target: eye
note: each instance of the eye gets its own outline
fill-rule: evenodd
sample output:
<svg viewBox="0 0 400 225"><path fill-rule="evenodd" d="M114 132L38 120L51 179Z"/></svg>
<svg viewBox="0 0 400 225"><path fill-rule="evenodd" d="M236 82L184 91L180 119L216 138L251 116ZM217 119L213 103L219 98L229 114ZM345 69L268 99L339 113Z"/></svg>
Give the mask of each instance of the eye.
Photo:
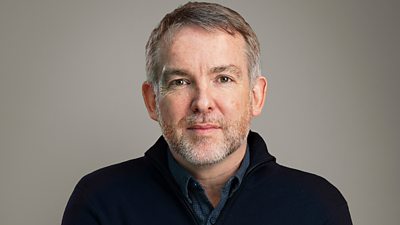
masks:
<svg viewBox="0 0 400 225"><path fill-rule="evenodd" d="M177 80L172 80L169 85L170 86L181 86L190 84L191 83L187 80L183 79L175 79Z"/></svg>
<svg viewBox="0 0 400 225"><path fill-rule="evenodd" d="M226 83L234 81L232 80L233 79L228 76L222 75L217 78L218 82L222 83Z"/></svg>

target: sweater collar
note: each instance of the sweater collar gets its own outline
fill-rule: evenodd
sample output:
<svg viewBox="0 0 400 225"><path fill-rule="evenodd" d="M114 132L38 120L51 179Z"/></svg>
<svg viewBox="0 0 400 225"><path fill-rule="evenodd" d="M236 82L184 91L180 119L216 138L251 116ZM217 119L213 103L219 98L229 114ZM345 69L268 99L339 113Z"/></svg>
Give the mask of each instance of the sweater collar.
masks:
<svg viewBox="0 0 400 225"><path fill-rule="evenodd" d="M168 164L169 170L173 176L175 180L185 197L190 201L189 194L190 186L189 188L190 183L198 183L194 177L175 160L169 150L167 154L168 158ZM234 175L229 179L229 184L230 185L226 186L231 194L235 192L240 185L245 174L248 168L250 161L250 157L249 148L247 145L245 154L243 159L238 169Z"/></svg>
<svg viewBox="0 0 400 225"><path fill-rule="evenodd" d="M250 163L248 171L250 171L262 163L271 161L275 161L275 157L269 154L266 144L263 139L258 133L250 131L247 140L248 146L250 150ZM145 157L150 159L164 174L167 173L170 175L172 174L169 172L168 163L168 153L169 149L168 145L163 136L161 136L151 148L145 153Z"/></svg>

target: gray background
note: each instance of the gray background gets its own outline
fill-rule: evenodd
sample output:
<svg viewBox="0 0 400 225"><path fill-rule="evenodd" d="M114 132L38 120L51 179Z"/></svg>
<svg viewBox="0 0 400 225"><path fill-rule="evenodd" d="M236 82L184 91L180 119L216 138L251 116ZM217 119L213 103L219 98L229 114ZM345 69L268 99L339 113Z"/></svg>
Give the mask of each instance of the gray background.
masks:
<svg viewBox="0 0 400 225"><path fill-rule="evenodd" d="M144 64L144 45L151 30L164 15L184 1L148 1L144 2L126 1L28 1L0 0L0 225L20 225L24 224L47 225L59 224L68 198L77 182L83 175L104 166L141 156L160 134L157 124L148 119L141 95L141 83L145 79ZM400 26L399 1L329 1L323 0L277 1L218 1L242 13L258 34L262 46L263 70L269 80L268 98L263 113L253 124L253 128L264 136L273 155L283 164L322 175L337 186L348 200L354 224L372 225L381 224L398 224L400 194L399 164L400 112L399 102Z"/></svg>

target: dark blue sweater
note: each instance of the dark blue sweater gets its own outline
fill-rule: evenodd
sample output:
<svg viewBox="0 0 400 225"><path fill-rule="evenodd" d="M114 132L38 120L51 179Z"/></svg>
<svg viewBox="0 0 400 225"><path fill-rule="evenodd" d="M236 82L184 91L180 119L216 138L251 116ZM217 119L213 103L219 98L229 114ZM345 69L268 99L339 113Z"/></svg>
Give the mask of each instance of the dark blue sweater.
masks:
<svg viewBox="0 0 400 225"><path fill-rule="evenodd" d="M94 172L82 178L74 190L65 210L62 225L146 225L171 224L176 225L197 224L192 211L175 182L168 169L167 158L168 145L162 137L146 152L144 157L107 167ZM227 202L215 224L240 225L266 225L348 225L352 224L346 201L335 187L321 177L282 166L276 163L275 158L269 154L262 138L256 133L250 132L248 142L251 153L250 164L240 187Z"/></svg>

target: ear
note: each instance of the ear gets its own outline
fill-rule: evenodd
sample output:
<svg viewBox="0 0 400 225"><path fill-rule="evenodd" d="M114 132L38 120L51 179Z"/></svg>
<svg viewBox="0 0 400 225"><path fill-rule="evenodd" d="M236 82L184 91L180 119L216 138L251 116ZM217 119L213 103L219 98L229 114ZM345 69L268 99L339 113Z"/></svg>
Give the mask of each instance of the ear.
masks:
<svg viewBox="0 0 400 225"><path fill-rule="evenodd" d="M258 76L256 80L252 89L252 115L254 116L258 116L261 112L265 101L267 89L267 80L265 77L261 76Z"/></svg>
<svg viewBox="0 0 400 225"><path fill-rule="evenodd" d="M154 90L153 85L146 81L142 85L142 95L149 115L152 120L158 121L157 111L156 106L156 95L154 92Z"/></svg>

